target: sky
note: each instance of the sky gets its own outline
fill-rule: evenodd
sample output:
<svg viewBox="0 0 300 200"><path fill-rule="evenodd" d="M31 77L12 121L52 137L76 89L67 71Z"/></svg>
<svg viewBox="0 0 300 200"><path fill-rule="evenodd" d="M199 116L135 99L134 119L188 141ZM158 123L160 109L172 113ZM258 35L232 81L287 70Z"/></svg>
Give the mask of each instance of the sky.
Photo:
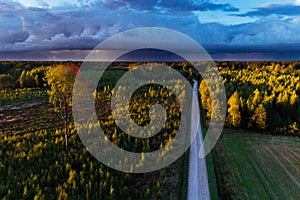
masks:
<svg viewBox="0 0 300 200"><path fill-rule="evenodd" d="M171 29L181 32L194 39L206 49L214 59L227 60L272 60L289 59L300 60L300 0L226 0L133 0L0 0L0 60L81 60L92 49L109 37L117 33L134 28L147 27L162 27Z"/></svg>

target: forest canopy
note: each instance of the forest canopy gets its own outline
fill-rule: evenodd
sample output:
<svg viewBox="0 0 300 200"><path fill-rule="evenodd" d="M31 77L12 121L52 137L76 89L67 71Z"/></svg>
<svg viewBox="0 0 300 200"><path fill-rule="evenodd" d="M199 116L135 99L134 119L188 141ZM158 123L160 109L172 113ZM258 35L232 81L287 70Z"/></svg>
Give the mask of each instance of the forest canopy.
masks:
<svg viewBox="0 0 300 200"><path fill-rule="evenodd" d="M279 62L265 61L257 62L216 62L225 86L227 98L227 111L226 126L237 128L274 131L295 134L300 131L300 102L299 98L300 92L300 62L294 61L283 61ZM71 64L80 68L80 62L65 62L61 63L47 62L0 62L0 90L5 91L26 88L49 88L44 78L47 69L60 64L67 65ZM193 78L200 80L199 91L201 98L201 103L206 121L210 119L210 104L209 93L204 82L199 75L195 75L195 71L189 62L176 62L168 63L162 63L168 65L176 69L190 80ZM135 63L123 62L121 63L114 63L110 70L117 74L127 71L142 63ZM117 76L110 76L113 80L105 80L111 87L113 81Z"/></svg>

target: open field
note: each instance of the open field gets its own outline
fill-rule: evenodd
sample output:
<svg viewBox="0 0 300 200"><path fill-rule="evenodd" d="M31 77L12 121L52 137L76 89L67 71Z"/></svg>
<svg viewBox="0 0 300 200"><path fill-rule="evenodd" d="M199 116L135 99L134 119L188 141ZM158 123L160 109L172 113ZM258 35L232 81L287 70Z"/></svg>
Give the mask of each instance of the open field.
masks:
<svg viewBox="0 0 300 200"><path fill-rule="evenodd" d="M233 130L225 130L214 151L214 161L216 169L217 178L221 199L299 199L300 192L300 139L293 137L267 135L260 133L255 133Z"/></svg>

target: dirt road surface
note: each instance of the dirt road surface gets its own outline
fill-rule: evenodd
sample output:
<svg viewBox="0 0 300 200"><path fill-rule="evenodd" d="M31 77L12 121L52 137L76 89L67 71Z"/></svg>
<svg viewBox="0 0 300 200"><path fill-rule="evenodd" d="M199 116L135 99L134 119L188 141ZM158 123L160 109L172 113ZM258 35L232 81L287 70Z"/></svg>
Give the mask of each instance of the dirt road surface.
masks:
<svg viewBox="0 0 300 200"><path fill-rule="evenodd" d="M196 132L196 136L190 148L189 166L188 189L188 200L210 200L210 195L208 181L207 171L205 158L200 159L198 156L198 153L203 142L203 136L200 121L200 116L198 100L198 83L194 80L194 94L192 102L191 125L191 131ZM193 135L195 134L190 134Z"/></svg>

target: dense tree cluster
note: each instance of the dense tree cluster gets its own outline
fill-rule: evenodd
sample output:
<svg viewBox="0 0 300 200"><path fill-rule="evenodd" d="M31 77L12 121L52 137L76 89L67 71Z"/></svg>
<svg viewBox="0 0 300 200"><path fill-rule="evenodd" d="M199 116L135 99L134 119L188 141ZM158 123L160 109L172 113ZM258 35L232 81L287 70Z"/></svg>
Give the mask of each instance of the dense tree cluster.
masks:
<svg viewBox="0 0 300 200"><path fill-rule="evenodd" d="M262 130L273 130L285 132L298 133L300 124L300 101L299 97L300 93L300 72L299 68L300 64L297 62L223 62L218 64L219 69L225 86L228 102L228 106L227 125L234 127L248 129L248 128ZM210 118L210 108L207 91L203 85L206 83L200 83L200 89L202 106L206 111L206 117Z"/></svg>
<svg viewBox="0 0 300 200"><path fill-rule="evenodd" d="M0 65L0 89L5 90L20 88L44 87L43 86L44 82L43 79L46 68L42 63L37 63L17 62L1 62Z"/></svg>
<svg viewBox="0 0 300 200"><path fill-rule="evenodd" d="M45 87L46 81L45 83L44 77L45 73L49 67L54 65L55 66L60 64L61 63L45 62L0 62L0 89L5 90L24 88ZM79 66L81 64L78 62L72 62L72 64L73 65ZM70 66L71 62L66 62L62 63Z"/></svg>

